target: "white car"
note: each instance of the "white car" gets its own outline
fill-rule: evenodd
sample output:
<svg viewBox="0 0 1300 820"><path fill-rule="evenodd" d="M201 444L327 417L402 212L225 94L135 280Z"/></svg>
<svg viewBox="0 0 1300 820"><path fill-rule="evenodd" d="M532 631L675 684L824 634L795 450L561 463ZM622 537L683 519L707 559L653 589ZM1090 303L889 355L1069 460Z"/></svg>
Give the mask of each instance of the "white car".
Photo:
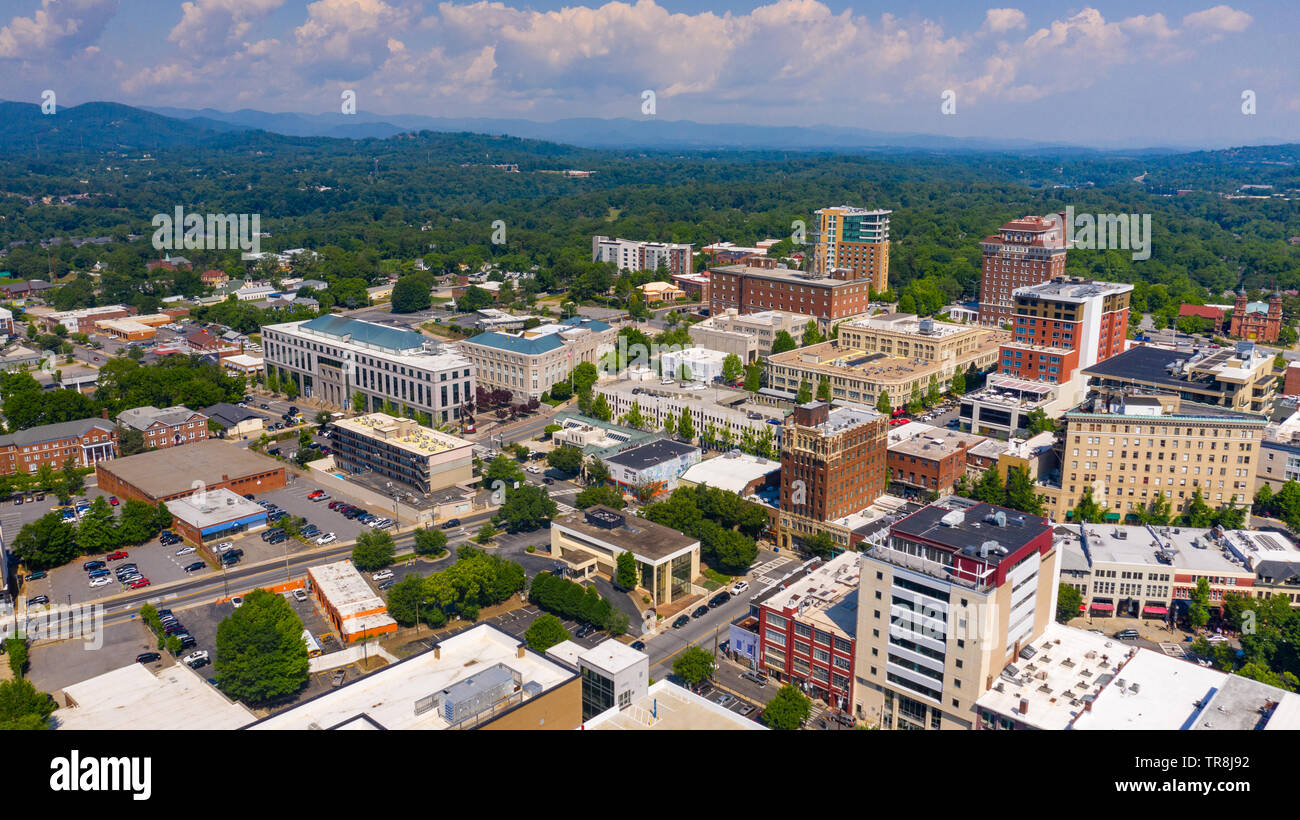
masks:
<svg viewBox="0 0 1300 820"><path fill-rule="evenodd" d="M740 581L733 585L730 591L733 596L738 596L747 590L749 586L747 582L743 581Z"/></svg>
<svg viewBox="0 0 1300 820"><path fill-rule="evenodd" d="M337 540L334 532L328 532L318 536L315 540L316 545L326 545L332 543Z"/></svg>
<svg viewBox="0 0 1300 820"><path fill-rule="evenodd" d="M204 650L197 650L184 657L183 662L187 664L191 664L198 660L207 659L209 655L208 651Z"/></svg>
<svg viewBox="0 0 1300 820"><path fill-rule="evenodd" d="M196 551L196 548L192 546L184 546L176 551L175 554L177 556L182 556L192 554Z"/></svg>
<svg viewBox="0 0 1300 820"><path fill-rule="evenodd" d="M112 582L111 578L107 576L94 579L89 582L89 587L93 588L107 585Z"/></svg>
<svg viewBox="0 0 1300 820"><path fill-rule="evenodd" d="M245 600L240 596L236 596L231 599L232 606L235 608L240 608Z"/></svg>
<svg viewBox="0 0 1300 820"><path fill-rule="evenodd" d="M372 575L372 580L377 582L390 579L394 577L394 573L390 570L382 570Z"/></svg>
<svg viewBox="0 0 1300 820"><path fill-rule="evenodd" d="M233 542L222 542L217 545L217 549L221 552L226 552L234 548Z"/></svg>

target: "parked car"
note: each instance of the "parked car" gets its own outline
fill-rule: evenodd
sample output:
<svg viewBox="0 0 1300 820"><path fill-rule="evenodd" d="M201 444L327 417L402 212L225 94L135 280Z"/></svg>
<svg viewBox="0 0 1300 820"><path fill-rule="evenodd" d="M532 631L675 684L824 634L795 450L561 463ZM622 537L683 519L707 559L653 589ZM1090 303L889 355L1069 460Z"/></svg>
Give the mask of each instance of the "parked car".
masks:
<svg viewBox="0 0 1300 820"><path fill-rule="evenodd" d="M296 601L301 603L308 601L308 596L304 589L294 589L293 596Z"/></svg>
<svg viewBox="0 0 1300 820"><path fill-rule="evenodd" d="M386 590L392 587L397 583L396 579L390 579L379 584L378 584L377 588L380 590Z"/></svg>
<svg viewBox="0 0 1300 820"><path fill-rule="evenodd" d="M127 586L131 589L138 589L150 586L150 581L146 578L140 578L133 581Z"/></svg>
<svg viewBox="0 0 1300 820"><path fill-rule="evenodd" d="M339 669L334 672L331 683L332 687L338 687L342 686L346 678L346 671L343 669Z"/></svg>
<svg viewBox="0 0 1300 820"><path fill-rule="evenodd" d="M394 573L390 570L384 569L386 570L381 570L372 574L372 580L377 581L382 581L390 579L394 577Z"/></svg>
<svg viewBox="0 0 1300 820"><path fill-rule="evenodd" d="M110 576L111 572L106 569L96 569L88 573L88 578L93 579L106 578Z"/></svg>
<svg viewBox="0 0 1300 820"><path fill-rule="evenodd" d="M715 703L720 706L725 708L731 705L736 699L733 695L724 692L715 699Z"/></svg>
<svg viewBox="0 0 1300 820"><path fill-rule="evenodd" d="M583 624L574 632L574 637L579 639L584 638L591 634L595 629L591 624Z"/></svg>
<svg viewBox="0 0 1300 820"><path fill-rule="evenodd" d="M315 543L318 545L326 545L332 543L337 540L334 532L327 532L315 538Z"/></svg>
<svg viewBox="0 0 1300 820"><path fill-rule="evenodd" d="M228 551L234 548L233 542L222 542L217 545L217 550L223 553Z"/></svg>
<svg viewBox="0 0 1300 820"><path fill-rule="evenodd" d="M747 590L749 586L747 582L743 581L739 581L732 586L730 591L733 596L738 596Z"/></svg>
<svg viewBox="0 0 1300 820"><path fill-rule="evenodd" d="M449 529L457 527L461 525L460 519L453 518L445 522L441 525L443 529Z"/></svg>
<svg viewBox="0 0 1300 820"><path fill-rule="evenodd" d="M101 560L93 560L83 563L83 570L87 571L101 569L106 567L106 562Z"/></svg>
<svg viewBox="0 0 1300 820"><path fill-rule="evenodd" d="M1133 640L1139 638L1139 632L1135 629L1125 629L1114 633L1113 637L1122 640Z"/></svg>
<svg viewBox="0 0 1300 820"><path fill-rule="evenodd" d="M186 630L184 626L177 621L173 621L164 625L164 633L167 635L173 635L186 634Z"/></svg>
<svg viewBox="0 0 1300 820"><path fill-rule="evenodd" d="M26 581L38 580L47 578L47 572L43 570L39 570L28 574L26 577Z"/></svg>
<svg viewBox="0 0 1300 820"><path fill-rule="evenodd" d="M196 548L192 546L185 546L175 552L175 556L182 556L192 554L196 551Z"/></svg>
<svg viewBox="0 0 1300 820"><path fill-rule="evenodd" d="M136 660L137 663L149 663L159 661L161 657L160 653L154 652L147 652L137 655Z"/></svg>
<svg viewBox="0 0 1300 820"><path fill-rule="evenodd" d="M204 569L207 565L201 561L196 561L183 568L186 573L190 573Z"/></svg>
<svg viewBox="0 0 1300 820"><path fill-rule="evenodd" d="M629 646L633 649L640 651L644 651L646 648L645 642L639 640L634 642Z"/></svg>
<svg viewBox="0 0 1300 820"><path fill-rule="evenodd" d="M101 577L90 579L88 586L92 588L99 587L112 583L112 579L107 576L103 576Z"/></svg>
<svg viewBox="0 0 1300 820"><path fill-rule="evenodd" d="M116 496L110 496L109 501L110 506L118 506L119 502Z"/></svg>
<svg viewBox="0 0 1300 820"><path fill-rule="evenodd" d="M201 659L206 659L209 657L209 653L205 650L198 650L186 656L183 660L187 665Z"/></svg>
<svg viewBox="0 0 1300 820"><path fill-rule="evenodd" d="M123 559L129 557L129 553L126 551L117 551L112 553L107 556L107 560L111 561Z"/></svg>
<svg viewBox="0 0 1300 820"><path fill-rule="evenodd" d="M709 606L703 605L695 609L692 613L692 617L697 618L701 618L709 612Z"/></svg>
<svg viewBox="0 0 1300 820"><path fill-rule="evenodd" d="M708 603L708 607L712 609L720 606L730 600L732 596L729 592L723 591L714 596Z"/></svg>
<svg viewBox="0 0 1300 820"><path fill-rule="evenodd" d="M747 671L742 674L741 677L754 683L761 688L761 687L765 687L768 679L764 674L751 671Z"/></svg>
<svg viewBox="0 0 1300 820"><path fill-rule="evenodd" d="M262 540L269 541L273 538L284 534L285 531L281 528L274 528L264 531L261 535Z"/></svg>
<svg viewBox="0 0 1300 820"><path fill-rule="evenodd" d="M48 605L50 599L45 595L38 595L27 598L27 603L28 607L43 605Z"/></svg>
<svg viewBox="0 0 1300 820"><path fill-rule="evenodd" d="M182 636L176 636L180 638L180 646L181 650L195 646L197 642L193 636L186 634Z"/></svg>
<svg viewBox="0 0 1300 820"><path fill-rule="evenodd" d="M681 628L687 625L691 620L690 616L682 615L677 618L672 624L673 628Z"/></svg>

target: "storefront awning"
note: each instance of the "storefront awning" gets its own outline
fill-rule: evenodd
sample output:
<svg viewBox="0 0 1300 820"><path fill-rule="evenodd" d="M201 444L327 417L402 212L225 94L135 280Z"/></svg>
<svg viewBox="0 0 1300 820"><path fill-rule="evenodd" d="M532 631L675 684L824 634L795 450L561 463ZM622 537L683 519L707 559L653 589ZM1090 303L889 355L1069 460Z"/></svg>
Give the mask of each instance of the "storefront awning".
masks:
<svg viewBox="0 0 1300 820"><path fill-rule="evenodd" d="M1112 513L1105 513L1105 521L1119 521L1121 516L1117 511Z"/></svg>
<svg viewBox="0 0 1300 820"><path fill-rule="evenodd" d="M1081 603L1079 606L1079 611L1082 612L1086 612L1086 608L1087 609L1085 604Z"/></svg>
<svg viewBox="0 0 1300 820"><path fill-rule="evenodd" d="M1161 606L1145 606L1142 611L1144 615L1149 615L1166 616L1168 613L1168 608Z"/></svg>
<svg viewBox="0 0 1300 820"><path fill-rule="evenodd" d="M1115 607L1111 604L1107 603L1091 603L1091 609L1101 611L1113 611Z"/></svg>

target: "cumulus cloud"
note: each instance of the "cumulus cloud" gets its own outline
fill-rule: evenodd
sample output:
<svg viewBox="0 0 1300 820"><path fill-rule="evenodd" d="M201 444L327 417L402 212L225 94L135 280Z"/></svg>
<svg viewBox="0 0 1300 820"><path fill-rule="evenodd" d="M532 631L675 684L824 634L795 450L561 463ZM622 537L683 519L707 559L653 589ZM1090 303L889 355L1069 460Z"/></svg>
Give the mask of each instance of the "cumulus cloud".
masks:
<svg viewBox="0 0 1300 820"><path fill-rule="evenodd" d="M1016 29L1023 29L1027 27L1028 21L1027 15L1022 10L1011 8L987 9L984 26L984 30L994 33L1000 33Z"/></svg>
<svg viewBox="0 0 1300 820"><path fill-rule="evenodd" d="M41 5L30 17L14 17L0 29L0 58L21 59L54 59L71 56L92 46L98 39L106 26L118 10L119 0L42 0Z"/></svg>
<svg viewBox="0 0 1300 820"><path fill-rule="evenodd" d="M1242 32L1253 22L1253 17L1249 14L1226 5L1219 5L1202 11L1189 14L1183 18L1183 25L1188 28L1216 32Z"/></svg>
<svg viewBox="0 0 1300 820"><path fill-rule="evenodd" d="M182 18L169 33L168 40L185 50L211 54L240 45L258 21L282 5L285 0L195 0L181 4Z"/></svg>

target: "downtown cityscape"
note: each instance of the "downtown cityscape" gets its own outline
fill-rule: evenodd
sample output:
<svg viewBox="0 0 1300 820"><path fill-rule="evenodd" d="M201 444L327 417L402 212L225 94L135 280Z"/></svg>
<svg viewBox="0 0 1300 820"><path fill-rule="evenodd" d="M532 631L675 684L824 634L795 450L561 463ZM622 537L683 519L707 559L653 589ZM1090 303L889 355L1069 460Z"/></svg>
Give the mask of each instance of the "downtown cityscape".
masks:
<svg viewBox="0 0 1300 820"><path fill-rule="evenodd" d="M50 792L124 790L145 801L162 789L164 759L114 768L85 744L134 731L224 730L242 753L246 730L622 730L623 734L741 731L887 751L903 729L1003 741L1076 732L1300 730L1300 100L1294 44L1300 13L1282 3L1015 8L850 6L806 0L704 7L692 2L571 6L357 0L199 0L134 4L111 0L10 0L0 18L0 722L51 741ZM1253 773L1230 733L1201 757L1167 742L1124 748L1114 791L1249 792Z"/></svg>

